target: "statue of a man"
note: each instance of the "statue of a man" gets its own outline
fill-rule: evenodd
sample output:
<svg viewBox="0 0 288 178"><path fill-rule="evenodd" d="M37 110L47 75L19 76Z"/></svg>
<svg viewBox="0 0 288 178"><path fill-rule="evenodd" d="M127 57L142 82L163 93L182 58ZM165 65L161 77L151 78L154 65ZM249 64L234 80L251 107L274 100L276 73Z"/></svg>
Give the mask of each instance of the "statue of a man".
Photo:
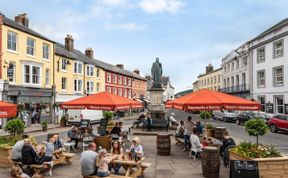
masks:
<svg viewBox="0 0 288 178"><path fill-rule="evenodd" d="M162 70L162 65L159 61L159 58L156 58L156 60L153 64L151 70L151 74L154 82L153 87L158 88L162 88L161 82Z"/></svg>

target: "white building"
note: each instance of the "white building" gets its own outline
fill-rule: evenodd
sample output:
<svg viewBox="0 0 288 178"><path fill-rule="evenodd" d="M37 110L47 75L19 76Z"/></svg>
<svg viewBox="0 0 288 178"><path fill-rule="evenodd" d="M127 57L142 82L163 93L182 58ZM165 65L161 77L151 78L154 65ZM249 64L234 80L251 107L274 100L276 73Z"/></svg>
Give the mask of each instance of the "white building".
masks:
<svg viewBox="0 0 288 178"><path fill-rule="evenodd" d="M262 110L272 114L288 114L288 19L285 19L280 22L262 33L253 39L249 41L249 47L251 62L253 68L252 75L252 81L253 85L252 92L253 98L261 102L262 106Z"/></svg>
<svg viewBox="0 0 288 178"><path fill-rule="evenodd" d="M163 96L163 100L164 102L168 100L173 100L174 98L174 87L171 85L170 78L165 76L162 76L161 79L162 88L164 89Z"/></svg>
<svg viewBox="0 0 288 178"><path fill-rule="evenodd" d="M251 90L249 79L249 74L251 70L251 67L248 62L249 61L248 54L248 44L245 43L239 47L235 50L231 51L227 56L222 59L223 84L223 88L220 89L220 91L226 93L240 97L248 99L250 99L250 88Z"/></svg>

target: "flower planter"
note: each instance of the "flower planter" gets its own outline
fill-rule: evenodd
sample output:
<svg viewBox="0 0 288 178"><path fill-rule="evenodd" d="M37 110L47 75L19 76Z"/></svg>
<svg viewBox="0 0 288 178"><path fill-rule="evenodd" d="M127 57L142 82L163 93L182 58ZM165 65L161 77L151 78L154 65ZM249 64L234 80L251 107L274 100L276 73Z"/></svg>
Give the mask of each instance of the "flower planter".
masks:
<svg viewBox="0 0 288 178"><path fill-rule="evenodd" d="M288 177L288 157L286 156L279 157L261 158L248 158L238 154L230 151L229 154L230 160L250 160L257 161L258 163L259 172L260 178L281 178Z"/></svg>
<svg viewBox="0 0 288 178"><path fill-rule="evenodd" d="M3 168L10 168L13 164L13 163L11 159L12 147L10 146L8 147L1 147L0 150L0 167Z"/></svg>

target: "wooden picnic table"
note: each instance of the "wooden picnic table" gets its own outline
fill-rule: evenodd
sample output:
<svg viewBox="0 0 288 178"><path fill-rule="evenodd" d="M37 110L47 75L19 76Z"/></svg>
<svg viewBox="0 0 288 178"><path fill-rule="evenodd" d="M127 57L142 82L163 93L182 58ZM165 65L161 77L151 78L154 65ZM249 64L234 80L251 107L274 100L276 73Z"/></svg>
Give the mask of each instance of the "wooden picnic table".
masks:
<svg viewBox="0 0 288 178"><path fill-rule="evenodd" d="M143 163L143 162L145 159L145 157L142 157L141 160L137 161L131 160L128 159L128 155L125 155L124 160L122 156L123 155L117 155L117 156L110 154L107 156L111 159L116 158L110 163L119 164L126 170L125 176L127 177L131 177L136 178L143 175L144 171L146 168L151 166L151 164L149 163Z"/></svg>
<svg viewBox="0 0 288 178"><path fill-rule="evenodd" d="M61 149L57 150L55 150L53 151L53 155L54 155L56 159L53 160L53 164L55 165L60 164L69 164L73 163L71 161L72 157L76 154L70 153L65 152Z"/></svg>

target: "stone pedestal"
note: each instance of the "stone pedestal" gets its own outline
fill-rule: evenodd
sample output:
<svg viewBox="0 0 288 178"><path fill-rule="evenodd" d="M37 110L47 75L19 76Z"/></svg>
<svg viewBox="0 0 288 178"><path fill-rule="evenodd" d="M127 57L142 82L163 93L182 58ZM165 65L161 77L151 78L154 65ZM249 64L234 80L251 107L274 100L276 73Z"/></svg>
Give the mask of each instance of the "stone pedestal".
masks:
<svg viewBox="0 0 288 178"><path fill-rule="evenodd" d="M163 94L164 90L161 88L153 88L149 91L150 93L150 98L151 102L148 106L148 110L151 115L151 117L153 121L153 126L158 127L166 127L165 112L165 106L163 102Z"/></svg>

